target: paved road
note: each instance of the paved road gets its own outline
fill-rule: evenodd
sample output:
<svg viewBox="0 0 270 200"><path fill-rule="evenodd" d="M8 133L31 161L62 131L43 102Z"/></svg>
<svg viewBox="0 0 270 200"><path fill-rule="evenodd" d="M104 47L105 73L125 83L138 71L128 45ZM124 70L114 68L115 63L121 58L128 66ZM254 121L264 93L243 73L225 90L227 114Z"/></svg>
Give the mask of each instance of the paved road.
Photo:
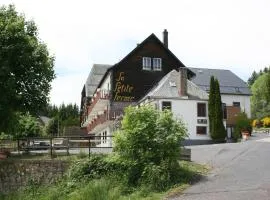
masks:
<svg viewBox="0 0 270 200"><path fill-rule="evenodd" d="M208 164L213 168L210 174L205 179L186 190L181 196L173 199L186 200L270 200L270 136L263 134L255 134L251 139L245 142L234 144L223 144L215 145L193 146L192 148L192 160L196 162Z"/></svg>

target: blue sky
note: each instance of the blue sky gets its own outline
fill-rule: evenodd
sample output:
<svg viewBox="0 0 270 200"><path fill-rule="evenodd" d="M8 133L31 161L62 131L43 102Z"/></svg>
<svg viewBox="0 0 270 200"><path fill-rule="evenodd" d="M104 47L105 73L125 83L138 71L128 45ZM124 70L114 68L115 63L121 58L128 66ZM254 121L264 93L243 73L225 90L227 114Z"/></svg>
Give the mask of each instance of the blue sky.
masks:
<svg viewBox="0 0 270 200"><path fill-rule="evenodd" d="M270 1L266 0L181 0L177 1L171 0L162 1L158 0L138 0L134 1L122 0L78 0L74 1L68 0L0 0L0 5L14 4L19 12L23 12L27 19L33 19L39 28L40 38L47 44L51 54L56 56L55 69L57 77L52 84L52 90L50 95L51 103L57 104L66 103L75 103L79 104L81 91L93 63L106 64L113 64L119 61L142 41L153 32L162 40L162 31L166 28L169 33L169 49L188 67L217 68L230 70L246 81L251 74L253 70L259 70L270 65Z"/></svg>

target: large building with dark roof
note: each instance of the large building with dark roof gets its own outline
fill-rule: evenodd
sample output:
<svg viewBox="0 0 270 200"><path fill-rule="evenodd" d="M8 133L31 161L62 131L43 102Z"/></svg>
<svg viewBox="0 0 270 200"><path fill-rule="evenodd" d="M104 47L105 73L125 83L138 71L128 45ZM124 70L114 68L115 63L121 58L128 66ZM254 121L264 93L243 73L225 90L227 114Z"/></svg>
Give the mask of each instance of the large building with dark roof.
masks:
<svg viewBox="0 0 270 200"><path fill-rule="evenodd" d="M111 145L111 139L106 136L111 136L115 128L115 120L123 114L123 110L126 106L131 105L146 104L151 98L157 109L163 109L166 105L174 112L176 116L181 118L188 123L188 130L191 139L200 139L204 140L209 139L209 135L207 107L208 96L210 77L213 75L219 80L223 103L225 109L224 112L227 116L234 115L241 110L247 112L250 117L250 92L244 81L228 70L221 70L197 68L188 68L168 49L168 33L165 29L163 33L163 43L153 34L148 37L119 62L113 65L108 65L94 64L83 88L81 95L81 126L89 134L100 136L101 140L96 144L102 146ZM233 120L230 116L230 124L223 122L229 127L233 126ZM198 108L202 113L198 114Z"/></svg>

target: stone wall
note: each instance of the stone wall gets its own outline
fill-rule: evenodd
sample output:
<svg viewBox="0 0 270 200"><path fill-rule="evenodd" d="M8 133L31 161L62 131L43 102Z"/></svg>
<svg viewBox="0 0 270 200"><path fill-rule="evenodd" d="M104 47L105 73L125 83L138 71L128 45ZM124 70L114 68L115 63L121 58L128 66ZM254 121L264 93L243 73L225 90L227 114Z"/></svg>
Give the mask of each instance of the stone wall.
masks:
<svg viewBox="0 0 270 200"><path fill-rule="evenodd" d="M67 161L53 160L4 160L0 162L0 193L7 193L14 190L17 190L30 184L48 184L56 181L59 177L63 176L64 173L67 168L69 163Z"/></svg>

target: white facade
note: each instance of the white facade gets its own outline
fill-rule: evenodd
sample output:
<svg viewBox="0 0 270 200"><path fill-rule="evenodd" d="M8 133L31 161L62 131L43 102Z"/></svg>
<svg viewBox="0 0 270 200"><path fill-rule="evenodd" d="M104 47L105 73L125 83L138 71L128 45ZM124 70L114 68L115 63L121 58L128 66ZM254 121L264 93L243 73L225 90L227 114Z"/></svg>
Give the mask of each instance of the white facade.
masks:
<svg viewBox="0 0 270 200"><path fill-rule="evenodd" d="M107 75L105 79L100 88L102 90L110 91L111 89L111 74Z"/></svg>
<svg viewBox="0 0 270 200"><path fill-rule="evenodd" d="M101 130L96 134L94 135L97 136L99 136L95 138L97 148L98 147L112 147L112 130L110 126L107 127Z"/></svg>
<svg viewBox="0 0 270 200"><path fill-rule="evenodd" d="M244 95L230 94L221 94L221 97L222 103L225 103L227 107L228 106L233 106L234 101L235 102L239 102L240 103L241 111L246 113L249 118L251 117L251 113L250 100L250 96L248 95Z"/></svg>
<svg viewBox="0 0 270 200"><path fill-rule="evenodd" d="M211 139L210 136L209 131L209 127L208 112L207 114L208 108L208 104L206 100L201 100L181 99L158 99L157 102L159 106L158 106L161 111L162 107L162 102L166 102L170 101L171 103L171 110L175 117L182 120L186 126L188 130L188 139L192 139L207 140ZM204 117L198 117L197 112L197 104L199 103L205 103L206 107L206 116ZM197 133L197 126L201 126L206 127L206 135L198 134ZM206 123L198 123L198 120L206 120Z"/></svg>

